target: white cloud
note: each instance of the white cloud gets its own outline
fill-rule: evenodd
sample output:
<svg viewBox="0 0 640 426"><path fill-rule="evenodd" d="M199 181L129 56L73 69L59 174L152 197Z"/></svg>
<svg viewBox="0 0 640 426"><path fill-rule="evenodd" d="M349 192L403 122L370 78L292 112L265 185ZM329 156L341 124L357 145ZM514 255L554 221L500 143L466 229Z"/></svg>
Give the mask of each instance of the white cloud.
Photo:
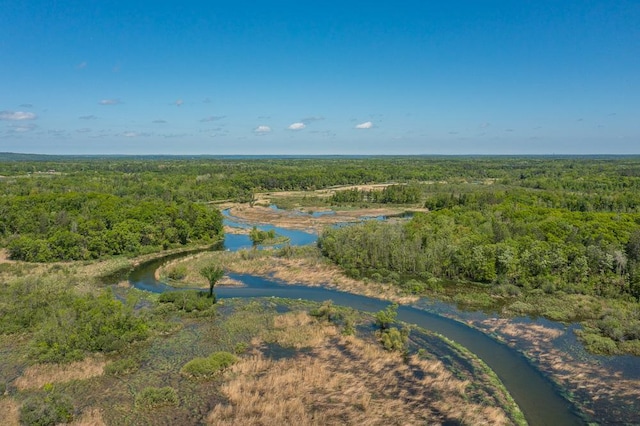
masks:
<svg viewBox="0 0 640 426"><path fill-rule="evenodd" d="M98 104L103 105L116 105L121 103L119 99L103 99L99 101Z"/></svg>
<svg viewBox="0 0 640 426"><path fill-rule="evenodd" d="M184 101L181 99L177 99L179 100L176 100L174 104L179 107L184 104Z"/></svg>
<svg viewBox="0 0 640 426"><path fill-rule="evenodd" d="M272 131L271 127L270 127L266 125L260 125L254 129L254 133L259 134L264 134L269 133Z"/></svg>
<svg viewBox="0 0 640 426"><path fill-rule="evenodd" d="M288 127L289 130L303 130L306 126L304 123L300 122L295 122L297 123L293 123L289 126Z"/></svg>
<svg viewBox="0 0 640 426"><path fill-rule="evenodd" d="M0 111L0 120L15 121L29 120L33 120L37 118L36 114L31 112L15 111Z"/></svg>
<svg viewBox="0 0 640 426"><path fill-rule="evenodd" d="M368 122L361 123L356 125L355 128L358 129L370 129L374 127L373 123L370 121L366 121Z"/></svg>

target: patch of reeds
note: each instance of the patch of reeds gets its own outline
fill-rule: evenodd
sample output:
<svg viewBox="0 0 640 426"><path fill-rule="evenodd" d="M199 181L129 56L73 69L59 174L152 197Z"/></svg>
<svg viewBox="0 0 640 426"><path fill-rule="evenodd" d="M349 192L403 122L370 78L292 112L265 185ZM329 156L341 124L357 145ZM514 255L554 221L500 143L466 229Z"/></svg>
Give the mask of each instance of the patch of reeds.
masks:
<svg viewBox="0 0 640 426"><path fill-rule="evenodd" d="M81 380L102 375L105 368L106 362L102 356L96 355L88 358L81 361L64 364L39 364L28 367L20 377L15 381L15 385L19 390L34 389L39 389L47 384L68 382L74 380Z"/></svg>
<svg viewBox="0 0 640 426"><path fill-rule="evenodd" d="M101 410L96 408L90 408L84 410L79 417L69 424L69 426L107 426L103 419Z"/></svg>
<svg viewBox="0 0 640 426"><path fill-rule="evenodd" d="M1 419L3 424L7 426L18 426L20 423L19 409L19 405L14 399L7 397L0 396L0 413Z"/></svg>
<svg viewBox="0 0 640 426"><path fill-rule="evenodd" d="M456 378L439 360L425 360L413 355L405 360L400 354L383 350L378 344L368 342L353 336L341 336L335 327L326 323L319 324L305 313L295 312L278 316L274 319L275 337L279 344L303 345L309 350L294 357L276 360L265 358L261 353L246 358L229 369L221 389L229 402L216 405L207 418L208 423L217 425L234 424L253 425L276 424L315 425L328 424L381 424L385 425L439 423L451 421L462 424L486 424L497 425L511 423L501 407L469 402L467 392L470 382ZM323 330L319 333L308 333L308 327ZM288 332L296 337L284 337Z"/></svg>

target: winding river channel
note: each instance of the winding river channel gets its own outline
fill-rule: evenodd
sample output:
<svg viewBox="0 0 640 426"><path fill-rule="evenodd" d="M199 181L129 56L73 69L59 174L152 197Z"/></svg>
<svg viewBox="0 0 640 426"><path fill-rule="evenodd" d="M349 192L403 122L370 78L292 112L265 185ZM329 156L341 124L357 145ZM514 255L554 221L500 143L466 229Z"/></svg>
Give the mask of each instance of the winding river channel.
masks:
<svg viewBox="0 0 640 426"><path fill-rule="evenodd" d="M514 349L463 323L429 311L425 309L409 306L399 306L397 319L437 332L462 345L482 359L499 377L521 409L530 425L573 425L586 424L575 408L562 394L560 388L536 369L524 356ZM267 278L241 274L228 274L232 278L246 284L240 287L216 287L216 295L223 298L242 297L279 297L319 301L331 300L336 304L351 307L362 311L375 312L385 308L390 302L326 288L284 284ZM161 292L175 289L155 279L155 272L163 263L188 254L183 252L141 264L132 271L129 277L130 284L139 289L154 292ZM288 237L292 245L313 244L317 238L316 234L264 225L257 226L263 230L275 229L277 233ZM234 251L252 246L247 234L227 234L225 240L225 249ZM225 225L244 228L252 225L233 220L227 213L225 217Z"/></svg>

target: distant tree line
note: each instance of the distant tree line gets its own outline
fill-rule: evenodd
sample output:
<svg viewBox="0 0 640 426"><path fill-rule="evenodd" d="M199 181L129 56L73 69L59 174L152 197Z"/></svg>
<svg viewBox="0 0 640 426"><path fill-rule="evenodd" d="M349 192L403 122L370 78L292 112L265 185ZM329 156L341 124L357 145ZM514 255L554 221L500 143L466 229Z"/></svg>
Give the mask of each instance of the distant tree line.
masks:
<svg viewBox="0 0 640 426"><path fill-rule="evenodd" d="M366 202L380 204L415 204L420 202L422 198L422 190L420 185L414 183L409 185L401 184L396 184L387 186L380 190L365 190L356 188L337 191L331 196L331 204L360 203Z"/></svg>

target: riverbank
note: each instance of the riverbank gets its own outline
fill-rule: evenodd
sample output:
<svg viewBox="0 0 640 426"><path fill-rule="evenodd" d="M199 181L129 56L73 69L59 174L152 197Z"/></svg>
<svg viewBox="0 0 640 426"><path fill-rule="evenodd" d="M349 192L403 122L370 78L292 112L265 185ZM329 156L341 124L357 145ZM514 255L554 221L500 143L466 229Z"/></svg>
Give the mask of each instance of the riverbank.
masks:
<svg viewBox="0 0 640 426"><path fill-rule="evenodd" d="M339 268L322 258L314 247L291 247L288 256L279 256L283 251L278 249L256 250L251 249L234 252L202 252L188 257L173 260L160 267L156 272L157 279L167 276L170 270L180 265L184 266L187 272L184 278L179 281L172 281L171 285L177 287L191 287L208 288L208 282L199 274L199 270L208 263L215 263L228 272L239 274L248 274L271 278L286 284L296 284L317 287L321 286L404 304L409 304L418 300L416 296L403 295L395 286L352 279L345 276ZM227 276L220 281L218 285L237 285L236 281L230 280Z"/></svg>
<svg viewBox="0 0 640 426"><path fill-rule="evenodd" d="M575 327L549 321L539 321L516 317L512 311L505 317L498 311L487 315L470 312L458 311L454 308L444 315L450 316L500 340L524 354L534 365L563 389L566 396L577 404L584 413L596 419L637 419L640 399L640 378L633 374L631 365L640 366L637 357L605 357L588 354L574 336ZM257 255L254 263L249 259L231 261L229 270L236 273L244 273L275 278L284 283L311 285L325 285L345 291L403 303L414 303L416 296L407 299L397 287L363 280L357 280L346 277L341 270L315 253L297 252L293 259L280 259L274 252ZM275 209L248 208L232 210L247 220L255 219L264 211L267 215L258 222L265 223L268 218L283 226L297 221L299 230L310 218L296 219L296 214ZM477 304L481 310L486 307L481 298L472 302L473 297L452 297L447 293L448 300L466 302L462 305L473 306ZM435 291L434 296L442 296L439 291ZM296 271L312 271L309 274ZM580 303L591 303L586 299ZM286 215L294 215L290 220Z"/></svg>

